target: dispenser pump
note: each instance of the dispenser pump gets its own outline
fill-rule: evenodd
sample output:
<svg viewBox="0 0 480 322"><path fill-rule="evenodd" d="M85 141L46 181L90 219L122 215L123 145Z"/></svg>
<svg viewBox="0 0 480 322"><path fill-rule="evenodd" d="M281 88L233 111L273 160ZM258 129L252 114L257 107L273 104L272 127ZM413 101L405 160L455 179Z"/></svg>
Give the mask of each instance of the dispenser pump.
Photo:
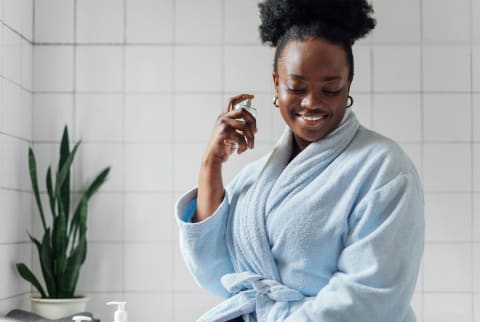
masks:
<svg viewBox="0 0 480 322"><path fill-rule="evenodd" d="M77 322L89 321L93 320L91 318L87 316L83 316L79 315L80 316L73 316L72 319L73 320Z"/></svg>
<svg viewBox="0 0 480 322"><path fill-rule="evenodd" d="M107 302L106 305L117 305L117 309L114 314L114 321L112 322L127 322L127 313L125 310L125 306L126 302L113 301L111 302Z"/></svg>

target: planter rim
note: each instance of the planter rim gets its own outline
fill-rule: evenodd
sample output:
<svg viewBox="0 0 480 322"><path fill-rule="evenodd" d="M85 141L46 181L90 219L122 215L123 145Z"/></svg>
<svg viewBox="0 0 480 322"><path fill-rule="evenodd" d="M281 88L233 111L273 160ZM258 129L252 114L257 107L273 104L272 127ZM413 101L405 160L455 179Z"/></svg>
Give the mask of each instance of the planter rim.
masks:
<svg viewBox="0 0 480 322"><path fill-rule="evenodd" d="M38 296L32 296L31 299L32 301L40 303L50 303L54 302L58 303L73 302L83 302L89 300L89 296L79 295L72 298L42 298Z"/></svg>

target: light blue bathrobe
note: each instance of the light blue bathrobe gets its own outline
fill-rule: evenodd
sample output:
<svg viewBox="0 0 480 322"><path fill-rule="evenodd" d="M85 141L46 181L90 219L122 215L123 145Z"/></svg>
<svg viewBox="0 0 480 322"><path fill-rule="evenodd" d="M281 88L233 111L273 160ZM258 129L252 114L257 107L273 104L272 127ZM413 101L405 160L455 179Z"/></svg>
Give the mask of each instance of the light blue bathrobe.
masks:
<svg viewBox="0 0 480 322"><path fill-rule="evenodd" d="M286 130L271 154L246 166L227 187L223 202L211 217L199 223L192 223L184 220L195 201L196 188L184 194L176 204L177 221L180 231L180 245L186 264L200 286L226 300L203 315L198 321L226 321L242 314L246 321L379 322L411 322L416 320L410 305L416 282L423 250L424 230L424 206L422 189L414 165L396 143L361 126L352 111L348 110L342 123L324 139L312 143L288 164L291 151L292 133Z"/></svg>

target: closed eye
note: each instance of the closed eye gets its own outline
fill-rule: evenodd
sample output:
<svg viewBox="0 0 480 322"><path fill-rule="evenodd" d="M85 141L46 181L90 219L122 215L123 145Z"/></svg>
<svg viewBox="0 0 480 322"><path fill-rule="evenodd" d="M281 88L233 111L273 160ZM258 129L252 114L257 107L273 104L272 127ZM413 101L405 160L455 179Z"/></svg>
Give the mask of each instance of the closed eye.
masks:
<svg viewBox="0 0 480 322"><path fill-rule="evenodd" d="M341 92L341 90L335 91L331 91L325 90L323 91L325 95L330 96L338 96Z"/></svg>
<svg viewBox="0 0 480 322"><path fill-rule="evenodd" d="M288 91L294 93L302 93L306 90L302 88L288 88Z"/></svg>

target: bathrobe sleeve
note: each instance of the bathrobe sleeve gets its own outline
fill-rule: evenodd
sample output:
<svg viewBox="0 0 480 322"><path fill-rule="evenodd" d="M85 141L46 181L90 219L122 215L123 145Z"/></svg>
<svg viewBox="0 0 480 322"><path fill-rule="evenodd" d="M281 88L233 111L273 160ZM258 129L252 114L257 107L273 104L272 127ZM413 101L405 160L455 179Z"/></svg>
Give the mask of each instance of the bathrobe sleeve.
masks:
<svg viewBox="0 0 480 322"><path fill-rule="evenodd" d="M220 282L220 278L225 274L234 272L227 249L225 239L226 227L226 221L228 213L228 198L227 191L222 203L219 207L210 217L203 221L195 223L184 220L189 210L197 195L197 189L193 189L180 197L175 207L177 224L179 228L179 233L180 249L187 267L200 287L218 296L224 297L228 297L228 293L224 288Z"/></svg>
<svg viewBox="0 0 480 322"><path fill-rule="evenodd" d="M379 188L369 192L357 205L349 218L349 232L344 241L345 245L339 257L337 270L328 283L313 299L300 303L296 306L292 302L291 315L284 321L346 322L370 322L403 321L410 310L410 301L414 291L423 250L424 231L423 196L417 177L409 174L401 174Z"/></svg>

